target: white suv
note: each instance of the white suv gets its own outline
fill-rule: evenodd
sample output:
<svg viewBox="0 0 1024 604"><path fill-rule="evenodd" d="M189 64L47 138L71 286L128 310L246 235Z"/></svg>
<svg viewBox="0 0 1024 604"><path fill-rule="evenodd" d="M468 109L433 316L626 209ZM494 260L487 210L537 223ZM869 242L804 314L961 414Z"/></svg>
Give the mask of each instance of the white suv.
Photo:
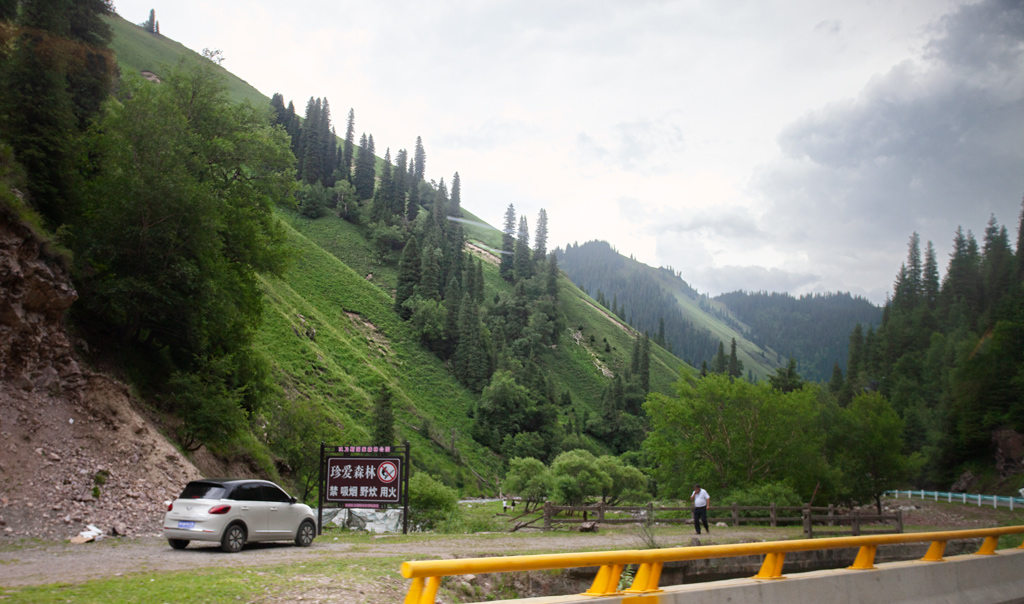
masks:
<svg viewBox="0 0 1024 604"><path fill-rule="evenodd" d="M239 552L247 542L294 540L298 546L310 546L317 533L315 515L309 506L299 503L274 483L262 480L240 479L206 479L188 483L178 499L170 503L163 522L163 534L173 549L184 549L191 540L219 542L224 552Z"/></svg>

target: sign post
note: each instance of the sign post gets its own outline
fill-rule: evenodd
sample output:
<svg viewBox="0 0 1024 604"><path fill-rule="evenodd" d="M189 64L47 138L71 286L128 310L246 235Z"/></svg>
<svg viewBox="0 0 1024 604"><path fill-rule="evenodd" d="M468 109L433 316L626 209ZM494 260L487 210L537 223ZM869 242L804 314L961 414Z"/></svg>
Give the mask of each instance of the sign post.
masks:
<svg viewBox="0 0 1024 604"><path fill-rule="evenodd" d="M324 505L333 504L337 507L352 508L384 509L401 505L403 509L403 533L408 533L408 489L410 445L407 440L402 446L327 446L321 443L319 495L319 510L323 509ZM322 510L318 519L318 530L322 532Z"/></svg>

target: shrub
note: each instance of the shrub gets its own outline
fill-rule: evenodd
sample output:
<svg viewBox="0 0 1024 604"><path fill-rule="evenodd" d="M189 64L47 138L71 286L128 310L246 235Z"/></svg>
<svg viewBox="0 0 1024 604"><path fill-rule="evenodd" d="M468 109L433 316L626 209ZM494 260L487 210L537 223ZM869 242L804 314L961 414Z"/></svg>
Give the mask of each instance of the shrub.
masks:
<svg viewBox="0 0 1024 604"><path fill-rule="evenodd" d="M419 472L410 479L410 523L419 530L431 530L443 523L452 523L457 520L458 510L458 494L427 473Z"/></svg>
<svg viewBox="0 0 1024 604"><path fill-rule="evenodd" d="M724 507L735 503L741 506L769 506L773 503L781 507L795 507L803 504L799 495L793 487L784 482L773 482L731 491L724 497L718 499L717 507ZM763 517L767 515L765 511L740 511L740 517ZM712 503L716 500L713 496Z"/></svg>

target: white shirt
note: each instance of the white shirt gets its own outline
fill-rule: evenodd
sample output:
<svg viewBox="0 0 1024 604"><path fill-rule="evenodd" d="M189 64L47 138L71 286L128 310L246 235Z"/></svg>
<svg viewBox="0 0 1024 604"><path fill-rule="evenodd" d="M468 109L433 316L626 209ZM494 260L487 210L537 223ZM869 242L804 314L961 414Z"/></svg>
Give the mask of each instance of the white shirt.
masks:
<svg viewBox="0 0 1024 604"><path fill-rule="evenodd" d="M706 490L702 488L694 495L694 507L706 507L710 498L710 497Z"/></svg>

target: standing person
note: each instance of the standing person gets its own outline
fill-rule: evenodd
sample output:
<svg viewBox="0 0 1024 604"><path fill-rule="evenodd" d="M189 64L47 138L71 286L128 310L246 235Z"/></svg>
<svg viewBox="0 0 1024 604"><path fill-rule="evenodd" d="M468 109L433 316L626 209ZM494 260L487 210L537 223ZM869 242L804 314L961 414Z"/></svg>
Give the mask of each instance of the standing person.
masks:
<svg viewBox="0 0 1024 604"><path fill-rule="evenodd" d="M710 533L707 517L707 513L710 503L710 495L696 483L693 492L689 498L694 501L693 515L696 532L699 536L701 533L701 521L707 533Z"/></svg>

